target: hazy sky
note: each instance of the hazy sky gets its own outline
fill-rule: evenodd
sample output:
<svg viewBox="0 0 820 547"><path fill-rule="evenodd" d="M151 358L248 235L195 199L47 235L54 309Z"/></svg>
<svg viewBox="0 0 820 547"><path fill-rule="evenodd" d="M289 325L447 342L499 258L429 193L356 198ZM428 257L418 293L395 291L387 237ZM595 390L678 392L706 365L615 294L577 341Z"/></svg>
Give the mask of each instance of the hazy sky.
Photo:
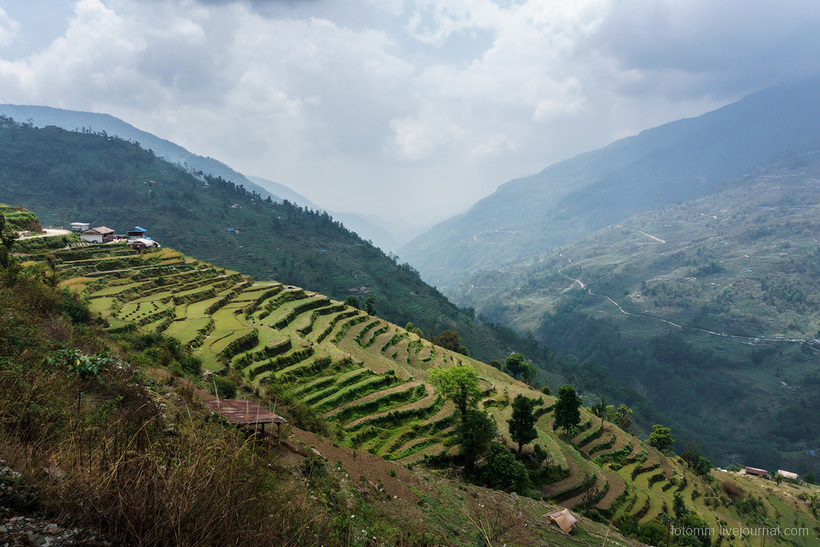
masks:
<svg viewBox="0 0 820 547"><path fill-rule="evenodd" d="M324 207L339 211L363 211L402 221L431 221L464 209L506 181L660 123L703 113L762 87L816 72L820 66L820 1L807 0L271 0L0 0L0 101L108 113L202 155L214 157L240 171L284 183Z"/></svg>

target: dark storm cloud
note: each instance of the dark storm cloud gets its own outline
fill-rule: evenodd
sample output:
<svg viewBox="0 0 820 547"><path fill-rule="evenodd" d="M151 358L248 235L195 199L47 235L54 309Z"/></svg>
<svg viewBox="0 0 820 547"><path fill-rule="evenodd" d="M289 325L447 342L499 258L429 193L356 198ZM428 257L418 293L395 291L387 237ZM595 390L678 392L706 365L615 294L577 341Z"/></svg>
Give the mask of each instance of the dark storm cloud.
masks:
<svg viewBox="0 0 820 547"><path fill-rule="evenodd" d="M623 70L639 70L651 76L653 82L645 82L648 87L668 85L682 86L678 92L706 92L713 94L743 92L781 80L803 77L820 71L820 43L816 29L820 24L820 3L795 0L750 2L735 0L691 0L684 2L647 2L643 0L615 0L592 42L593 48L617 60ZM639 84L633 91L637 94L648 90Z"/></svg>

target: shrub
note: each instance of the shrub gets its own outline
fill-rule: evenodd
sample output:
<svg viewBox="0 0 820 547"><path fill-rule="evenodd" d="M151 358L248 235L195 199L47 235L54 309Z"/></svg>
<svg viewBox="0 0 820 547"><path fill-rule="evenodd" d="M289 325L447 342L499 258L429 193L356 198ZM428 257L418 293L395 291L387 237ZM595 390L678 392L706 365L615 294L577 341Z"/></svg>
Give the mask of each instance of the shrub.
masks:
<svg viewBox="0 0 820 547"><path fill-rule="evenodd" d="M235 398L237 391L237 386L236 382L226 377L213 375L212 377L214 393L220 397L230 399Z"/></svg>
<svg viewBox="0 0 820 547"><path fill-rule="evenodd" d="M75 323L89 323L91 316L90 310L87 303L80 299L78 295L71 293L68 289L64 289L61 293L61 306L62 312L66 315Z"/></svg>
<svg viewBox="0 0 820 547"><path fill-rule="evenodd" d="M489 487L499 489L512 489L518 492L525 492L529 487L529 477L524 464L517 460L511 451L499 443L493 441L480 473L480 480Z"/></svg>

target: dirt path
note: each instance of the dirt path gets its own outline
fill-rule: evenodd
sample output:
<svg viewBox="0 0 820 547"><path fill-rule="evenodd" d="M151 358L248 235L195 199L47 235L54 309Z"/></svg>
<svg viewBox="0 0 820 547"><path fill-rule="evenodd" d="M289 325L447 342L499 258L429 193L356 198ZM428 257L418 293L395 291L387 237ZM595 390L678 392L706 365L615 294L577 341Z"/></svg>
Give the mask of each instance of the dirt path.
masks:
<svg viewBox="0 0 820 547"><path fill-rule="evenodd" d="M625 310L614 300L608 296L594 292L590 289L580 280L567 276L563 277L577 283L591 295L605 299L617 308L621 314L631 316L654 320L665 323L682 331L694 331L714 336L743 341L755 345L762 343L795 343L806 344L816 352L820 352L820 349L814 346L815 341L788 337L780 337L768 338L762 335L758 336L747 336L739 335L723 332L718 332L698 327L689 327L678 324L663 318L647 314L631 312Z"/></svg>
<svg viewBox="0 0 820 547"><path fill-rule="evenodd" d="M666 241L647 233L640 230L637 230L639 233L660 243L666 243Z"/></svg>
<svg viewBox="0 0 820 547"><path fill-rule="evenodd" d="M21 240L26 239L30 239L48 237L68 235L72 233L70 230L60 229L43 229L44 233L43 234L39 234L21 237L19 239Z"/></svg>

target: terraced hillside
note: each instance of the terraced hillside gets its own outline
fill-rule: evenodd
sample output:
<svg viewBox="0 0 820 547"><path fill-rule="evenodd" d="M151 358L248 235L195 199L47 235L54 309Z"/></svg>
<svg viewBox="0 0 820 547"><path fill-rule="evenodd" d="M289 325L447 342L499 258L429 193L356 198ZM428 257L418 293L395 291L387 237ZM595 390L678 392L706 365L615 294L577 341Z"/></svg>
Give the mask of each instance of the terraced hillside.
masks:
<svg viewBox="0 0 820 547"><path fill-rule="evenodd" d="M809 506L796 498L772 493L773 483L714 473L716 480L697 477L677 458L664 455L582 408L582 423L571 440L553 430L555 400L480 362L443 349L395 325L317 293L275 282L257 282L236 272L199 261L168 248L137 254L125 245L83 245L53 250L62 286L85 294L92 310L106 318L111 331L130 329L163 332L194 348L210 372L238 377L253 391L262 394L272 385L288 391L336 426L339 442L409 466L423 461L426 456L453 449L455 410L428 382L428 369L467 363L478 370L484 395L480 405L494 418L505 443L512 446L506 423L513 413L509 401L520 393L538 400L537 443L549 453L553 481L540 487L539 496L604 520L614 520L626 527L661 521L661 514L670 514L676 492L683 495L687 507L699 514L709 526L748 526L753 518L771 525L816 521ZM743 499L761 499L762 509L752 515L738 509L737 489ZM45 250L26 256L29 266L44 258ZM739 484L730 498L723 485L727 480Z"/></svg>

